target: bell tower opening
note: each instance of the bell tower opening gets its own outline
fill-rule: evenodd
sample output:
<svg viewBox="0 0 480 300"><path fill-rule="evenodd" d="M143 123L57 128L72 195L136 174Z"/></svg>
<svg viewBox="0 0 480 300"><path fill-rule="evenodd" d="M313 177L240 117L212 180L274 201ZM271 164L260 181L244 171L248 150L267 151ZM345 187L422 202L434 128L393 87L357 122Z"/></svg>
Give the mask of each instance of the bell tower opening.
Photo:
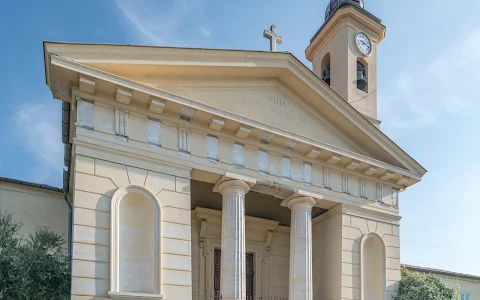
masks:
<svg viewBox="0 0 480 300"><path fill-rule="evenodd" d="M313 72L335 91L339 95L348 102L373 124L379 128L380 122L377 118L377 47L384 38L386 29L379 19L367 11L364 7L364 0L330 0L325 13L325 20L320 28L311 40L310 44L306 50L306 56L313 66Z"/></svg>
<svg viewBox="0 0 480 300"><path fill-rule="evenodd" d="M367 72L368 68L368 64L360 59L358 59L357 64L357 89L358 89L367 93L368 93L368 76L367 78L368 73Z"/></svg>
<svg viewBox="0 0 480 300"><path fill-rule="evenodd" d="M330 86L331 76L330 54L331 53L327 53L324 57L322 61L321 70L322 68L322 80Z"/></svg>

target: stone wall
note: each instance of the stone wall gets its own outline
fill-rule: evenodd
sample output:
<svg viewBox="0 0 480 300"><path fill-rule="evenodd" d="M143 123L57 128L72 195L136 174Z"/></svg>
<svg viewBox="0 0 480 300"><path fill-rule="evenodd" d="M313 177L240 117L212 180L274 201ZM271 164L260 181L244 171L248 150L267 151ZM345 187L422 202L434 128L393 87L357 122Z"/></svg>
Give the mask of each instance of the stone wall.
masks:
<svg viewBox="0 0 480 300"><path fill-rule="evenodd" d="M313 250L312 260L313 262L313 299L324 300L333 300L341 299L341 292L340 283L342 247L341 234L341 215L338 208L329 211L313 220L312 226Z"/></svg>
<svg viewBox="0 0 480 300"><path fill-rule="evenodd" d="M166 299L190 299L192 294L191 287L191 228L189 179L108 161L92 158L76 154L74 170L74 219L73 242L72 287L72 299L76 300L99 299L108 299L108 292L110 288L110 212L111 198L118 188L133 185L143 187L156 196L161 206L161 292Z"/></svg>
<svg viewBox="0 0 480 300"><path fill-rule="evenodd" d="M397 287L397 281L400 280L400 257L399 226L396 224L377 219L364 217L351 213L342 213L342 299L361 299L361 262L362 240L366 234L374 233L382 239L385 247L385 257L386 299L391 299L391 295L395 294Z"/></svg>

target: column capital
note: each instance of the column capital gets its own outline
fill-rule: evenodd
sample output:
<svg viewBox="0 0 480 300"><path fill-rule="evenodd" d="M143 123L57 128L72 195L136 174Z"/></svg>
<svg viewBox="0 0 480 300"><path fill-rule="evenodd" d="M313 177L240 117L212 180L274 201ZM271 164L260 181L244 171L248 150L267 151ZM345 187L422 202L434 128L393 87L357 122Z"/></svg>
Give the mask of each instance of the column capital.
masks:
<svg viewBox="0 0 480 300"><path fill-rule="evenodd" d="M244 193L248 193L251 187L252 187L256 184L256 180L255 179L240 175L232 173L227 173L213 186L213 191L222 194L225 189L229 187L236 187L241 188L246 192Z"/></svg>
<svg viewBox="0 0 480 300"><path fill-rule="evenodd" d="M303 204L311 206L309 207L311 208L315 206L317 202L315 198L307 196L299 195L292 195L281 202L281 206L286 207L290 209L296 204Z"/></svg>
<svg viewBox="0 0 480 300"><path fill-rule="evenodd" d="M240 180L234 179L230 179L228 180L222 181L216 184L214 187L213 191L221 194L228 188L238 188L243 189L245 194L249 192L250 188L250 186L247 182Z"/></svg>

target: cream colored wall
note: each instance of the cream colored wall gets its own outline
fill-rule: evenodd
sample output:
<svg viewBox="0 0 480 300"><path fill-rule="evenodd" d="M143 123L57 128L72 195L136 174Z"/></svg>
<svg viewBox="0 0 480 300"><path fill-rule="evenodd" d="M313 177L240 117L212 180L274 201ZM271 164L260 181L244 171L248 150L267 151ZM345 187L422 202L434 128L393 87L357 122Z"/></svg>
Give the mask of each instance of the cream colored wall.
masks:
<svg viewBox="0 0 480 300"><path fill-rule="evenodd" d="M289 289L289 285L290 243L290 233L289 228L281 226L274 231L271 247L270 254L268 258L268 297L276 297L284 299L288 299Z"/></svg>
<svg viewBox="0 0 480 300"><path fill-rule="evenodd" d="M446 284L447 287L457 290L459 284L460 288L460 291L466 293L470 293L470 300L475 300L480 299L480 281L468 280L459 278L455 278L438 275L435 275L439 277L442 282Z"/></svg>
<svg viewBox="0 0 480 300"><path fill-rule="evenodd" d="M161 292L166 300L171 299L190 299L192 293L191 286L192 282L191 267L191 235L190 196L189 179L113 162L80 155L76 155L75 159L74 180L74 222L73 245L72 286L72 299L79 300L96 299L94 300L107 299L110 286L110 205L111 197L118 188L130 185L137 185L145 188L157 197L161 205Z"/></svg>
<svg viewBox="0 0 480 300"><path fill-rule="evenodd" d="M313 299L318 300L334 300L341 299L341 273L342 251L342 216L338 209L334 209L320 216L313 220L312 235L313 241L312 245L313 254L312 258L313 264Z"/></svg>
<svg viewBox="0 0 480 300"><path fill-rule="evenodd" d="M376 233L383 241L385 245L386 261L385 260L386 290L386 299L391 299L391 295L394 295L397 289L397 281L400 280L400 249L399 226L395 224L382 221L372 218L363 217L358 214L354 214L342 213L342 270L341 274L342 299L361 299L361 246L362 238L369 233Z"/></svg>
<svg viewBox="0 0 480 300"><path fill-rule="evenodd" d="M14 220L22 223L21 233L26 234L39 226L45 226L50 229L59 234L67 241L68 217L68 207L63 198L63 193L11 183L0 182L0 210L5 210L12 215Z"/></svg>
<svg viewBox="0 0 480 300"><path fill-rule="evenodd" d="M246 253L257 244L257 248L262 249L260 253L254 253L255 267L255 281L259 280L263 286L255 287L256 297L275 297L284 299L288 299L289 273L289 252L290 236L288 227L280 226L275 229L273 233L269 254L267 256L265 245L267 234L264 230L253 228L247 225L246 228ZM204 300L213 295L208 286L213 279L212 269L207 266L204 269L201 264L203 259L207 264L209 260L204 257L214 254L208 251L207 244L204 251L200 246L200 238L201 222L192 218L192 276L193 300ZM206 238L215 241L219 246L221 234L221 224L217 223L215 224L209 223L206 228ZM256 269L260 266L261 270Z"/></svg>

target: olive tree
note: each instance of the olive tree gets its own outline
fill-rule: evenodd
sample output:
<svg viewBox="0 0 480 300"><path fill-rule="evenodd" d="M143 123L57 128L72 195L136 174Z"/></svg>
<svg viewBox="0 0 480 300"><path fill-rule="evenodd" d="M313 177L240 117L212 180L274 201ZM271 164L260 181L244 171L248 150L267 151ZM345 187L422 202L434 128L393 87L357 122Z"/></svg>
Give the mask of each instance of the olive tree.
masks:
<svg viewBox="0 0 480 300"><path fill-rule="evenodd" d="M401 280L399 281L398 294L393 300L456 300L455 290L449 288L436 277L432 274L427 274L409 271L408 269L402 267L401 274Z"/></svg>
<svg viewBox="0 0 480 300"><path fill-rule="evenodd" d="M25 236L20 234L21 223L13 221L11 214L0 211L0 299L25 300L35 299L42 300L57 300L69 299L70 291L70 271L69 258L66 253L65 245L65 241L61 236L46 228L42 227L37 228Z"/></svg>

